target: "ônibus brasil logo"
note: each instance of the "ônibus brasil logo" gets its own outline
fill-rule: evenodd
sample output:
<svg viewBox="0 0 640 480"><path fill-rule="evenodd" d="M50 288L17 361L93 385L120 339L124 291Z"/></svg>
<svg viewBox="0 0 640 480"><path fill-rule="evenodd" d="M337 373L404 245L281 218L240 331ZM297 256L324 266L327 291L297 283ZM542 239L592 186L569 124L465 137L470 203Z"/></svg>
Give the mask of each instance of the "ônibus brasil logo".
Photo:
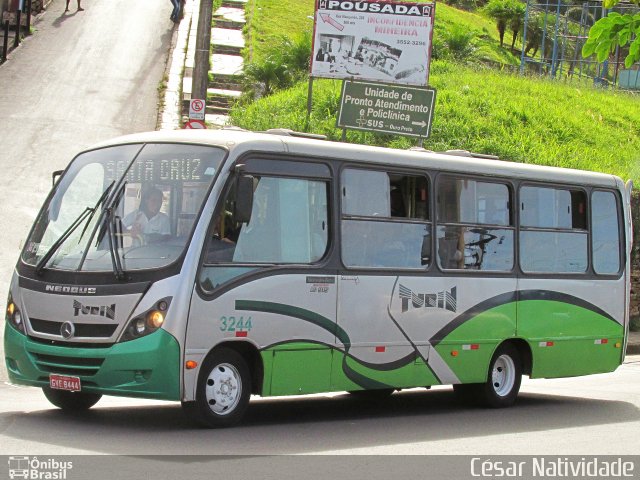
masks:
<svg viewBox="0 0 640 480"><path fill-rule="evenodd" d="M13 480L18 478L38 480L67 480L67 471L73 469L73 462L69 461L62 461L50 458L41 461L38 457L18 456L9 456L8 462L9 474L9 478Z"/></svg>
<svg viewBox="0 0 640 480"><path fill-rule="evenodd" d="M435 308L444 309L455 313L457 306L457 287L453 287L449 290L435 293L416 293L404 285L400 284L399 289L399 297L402 302L402 313L408 311L410 306L417 309L422 308Z"/></svg>

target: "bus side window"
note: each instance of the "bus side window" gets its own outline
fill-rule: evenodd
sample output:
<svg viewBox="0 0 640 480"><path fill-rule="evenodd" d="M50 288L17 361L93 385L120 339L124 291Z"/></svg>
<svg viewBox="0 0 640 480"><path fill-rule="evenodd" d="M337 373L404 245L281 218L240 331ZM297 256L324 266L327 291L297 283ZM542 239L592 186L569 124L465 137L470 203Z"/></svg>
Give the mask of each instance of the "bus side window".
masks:
<svg viewBox="0 0 640 480"><path fill-rule="evenodd" d="M481 181L467 178L444 175L439 179L437 189L437 206L438 218L437 232L438 262L443 270L452 269L492 271L512 271L514 264L514 228L512 224L510 190L505 183Z"/></svg>
<svg viewBox="0 0 640 480"><path fill-rule="evenodd" d="M269 176L253 177L255 186L250 222L241 224L234 217L235 188L230 188L223 206L213 221L210 238L206 246L202 281L205 288L213 288L247 271L272 265L285 264L311 264L320 261L327 251L329 238L328 205L328 183L324 181Z"/></svg>
<svg viewBox="0 0 640 480"><path fill-rule="evenodd" d="M593 265L594 269L597 274L616 274L620 269L621 264L620 253L620 229L618 208L616 198L613 192L595 191L592 195L592 209L591 213L592 219L592 237Z"/></svg>
<svg viewBox="0 0 640 480"><path fill-rule="evenodd" d="M349 267L423 269L431 263L431 225L428 221L428 181L426 176L351 168L345 168L341 176L342 208L341 239L343 263Z"/></svg>
<svg viewBox="0 0 640 480"><path fill-rule="evenodd" d="M588 266L588 242L586 196L583 190L525 185L520 190L520 263L524 272L557 273L586 273Z"/></svg>

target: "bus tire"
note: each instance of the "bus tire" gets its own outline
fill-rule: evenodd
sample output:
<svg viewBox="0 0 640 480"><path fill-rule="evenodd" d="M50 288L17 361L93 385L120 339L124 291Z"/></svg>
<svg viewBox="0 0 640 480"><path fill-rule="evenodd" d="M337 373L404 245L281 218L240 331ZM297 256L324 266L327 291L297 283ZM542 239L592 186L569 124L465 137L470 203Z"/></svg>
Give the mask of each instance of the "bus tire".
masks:
<svg viewBox="0 0 640 480"><path fill-rule="evenodd" d="M67 412L78 412L87 410L96 404L100 399L102 395L82 392L75 392L53 389L49 387L43 387L42 389L45 396L53 405Z"/></svg>
<svg viewBox="0 0 640 480"><path fill-rule="evenodd" d="M519 352L513 345L503 344L495 352L490 363L486 382L475 384L458 384L453 386L455 394L463 404L474 404L491 408L502 408L512 406L515 402L520 388L522 373L522 362Z"/></svg>
<svg viewBox="0 0 640 480"><path fill-rule="evenodd" d="M483 405L492 408L502 408L511 406L515 403L520 387L522 375L522 361L518 350L512 345L507 343L500 346L496 351L493 356L489 366L487 381L482 386L480 399Z"/></svg>
<svg viewBox="0 0 640 480"><path fill-rule="evenodd" d="M200 425L211 428L228 427L239 423L243 416L249 403L251 391L251 378L249 369L243 357L235 351L227 348L219 348L208 356L201 368L197 385L195 402L183 402L182 406L186 415Z"/></svg>

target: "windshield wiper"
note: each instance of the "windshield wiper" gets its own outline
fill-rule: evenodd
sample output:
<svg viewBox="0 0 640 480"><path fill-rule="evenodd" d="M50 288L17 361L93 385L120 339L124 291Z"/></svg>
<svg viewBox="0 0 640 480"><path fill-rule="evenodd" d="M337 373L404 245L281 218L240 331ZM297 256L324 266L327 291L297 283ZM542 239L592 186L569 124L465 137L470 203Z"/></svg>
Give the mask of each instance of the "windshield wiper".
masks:
<svg viewBox="0 0 640 480"><path fill-rule="evenodd" d="M117 279L121 280L125 278L125 274L122 266L117 244L117 238L114 229L114 223L118 217L113 215L113 208L109 207L107 210L107 215L106 219L107 223L107 229L110 253L114 272Z"/></svg>
<svg viewBox="0 0 640 480"><path fill-rule="evenodd" d="M58 249L69 237L82 222L84 220L92 213L91 207L86 207L85 209L76 219L53 244L36 265L36 273L41 275L44 268L53 255Z"/></svg>
<svg viewBox="0 0 640 480"><path fill-rule="evenodd" d="M105 218L111 258L113 269L117 279L121 280L125 278L125 274L118 250L117 239L114 229L114 224L119 217L115 216L114 212L125 190L127 182L125 180L115 194L112 200L106 210L106 214Z"/></svg>
<svg viewBox="0 0 640 480"><path fill-rule="evenodd" d="M99 207L107 197L115 182L113 181L102 194L96 203L93 208L87 206L85 209L58 239L45 254L41 259L36 266L36 271L39 275L53 255L58 249L69 237L82 222L85 222L85 226L80 236L79 242L83 237L91 221L91 219Z"/></svg>

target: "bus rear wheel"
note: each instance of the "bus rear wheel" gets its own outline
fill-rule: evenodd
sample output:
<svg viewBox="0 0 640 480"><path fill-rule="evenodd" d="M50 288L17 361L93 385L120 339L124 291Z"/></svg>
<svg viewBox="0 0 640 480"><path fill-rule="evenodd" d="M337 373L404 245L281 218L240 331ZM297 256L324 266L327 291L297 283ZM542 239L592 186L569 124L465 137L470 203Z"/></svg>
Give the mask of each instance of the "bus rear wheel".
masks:
<svg viewBox="0 0 640 480"><path fill-rule="evenodd" d="M76 412L88 410L99 401L102 395L98 394L85 393L81 392L74 392L52 389L49 387L43 387L42 389L45 396L52 404L61 409L68 412Z"/></svg>
<svg viewBox="0 0 640 480"><path fill-rule="evenodd" d="M213 428L232 426L240 422L248 406L251 390L251 378L249 369L243 357L235 351L227 348L220 348L211 354L202 365L198 380L195 402L183 402L183 409L187 416L202 426Z"/></svg>
<svg viewBox="0 0 640 480"><path fill-rule="evenodd" d="M490 363L486 382L479 384L470 384L454 385L454 391L463 401L477 403L490 408L502 408L511 406L515 403L520 387L522 375L522 362L519 352L513 345L503 344L495 352Z"/></svg>

